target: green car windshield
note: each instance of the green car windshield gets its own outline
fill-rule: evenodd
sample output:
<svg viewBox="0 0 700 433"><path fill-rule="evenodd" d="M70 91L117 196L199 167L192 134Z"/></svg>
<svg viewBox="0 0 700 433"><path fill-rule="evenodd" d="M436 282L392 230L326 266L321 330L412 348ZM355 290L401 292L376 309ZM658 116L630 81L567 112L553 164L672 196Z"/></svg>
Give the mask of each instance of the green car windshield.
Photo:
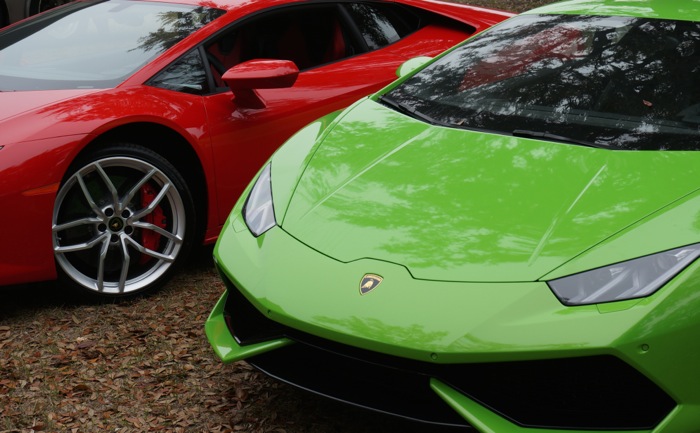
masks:
<svg viewBox="0 0 700 433"><path fill-rule="evenodd" d="M521 15L468 41L383 96L381 100L387 105L420 119L440 125L614 149L641 150L697 150L700 146L700 23L630 17L555 15Z"/></svg>
<svg viewBox="0 0 700 433"><path fill-rule="evenodd" d="M100 88L114 87L148 62L194 32L226 12L208 7L145 1L112 0L100 1L74 2L0 31L0 91Z"/></svg>

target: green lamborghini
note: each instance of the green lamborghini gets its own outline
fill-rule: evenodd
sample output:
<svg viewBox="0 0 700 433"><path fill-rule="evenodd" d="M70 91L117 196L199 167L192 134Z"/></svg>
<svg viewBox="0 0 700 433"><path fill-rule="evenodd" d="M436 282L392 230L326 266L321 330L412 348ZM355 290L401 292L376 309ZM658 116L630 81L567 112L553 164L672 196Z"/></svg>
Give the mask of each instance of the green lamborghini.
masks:
<svg viewBox="0 0 700 433"><path fill-rule="evenodd" d="M435 59L415 59L401 67L397 82L341 112L324 117L297 133L265 165L234 208L215 250L215 260L228 289L205 324L208 337L218 356L226 363L243 359L273 377L330 398L427 423L470 426L483 433L623 431L665 433L700 433L700 122L700 2L687 0L570 0L518 15L472 38Z"/></svg>

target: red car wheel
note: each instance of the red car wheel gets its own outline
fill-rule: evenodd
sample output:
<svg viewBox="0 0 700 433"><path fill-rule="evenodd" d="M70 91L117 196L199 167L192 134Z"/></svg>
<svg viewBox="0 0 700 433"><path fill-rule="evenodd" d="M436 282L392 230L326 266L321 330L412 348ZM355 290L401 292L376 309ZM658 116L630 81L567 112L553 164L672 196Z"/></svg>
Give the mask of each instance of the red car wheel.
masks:
<svg viewBox="0 0 700 433"><path fill-rule="evenodd" d="M142 293L161 285L182 260L191 247L194 230L194 208L191 195L184 180L175 167L159 155L143 147L132 145L120 145L109 147L93 154L76 164L59 189L53 212L53 248L61 276L72 285L104 296L121 296Z"/></svg>

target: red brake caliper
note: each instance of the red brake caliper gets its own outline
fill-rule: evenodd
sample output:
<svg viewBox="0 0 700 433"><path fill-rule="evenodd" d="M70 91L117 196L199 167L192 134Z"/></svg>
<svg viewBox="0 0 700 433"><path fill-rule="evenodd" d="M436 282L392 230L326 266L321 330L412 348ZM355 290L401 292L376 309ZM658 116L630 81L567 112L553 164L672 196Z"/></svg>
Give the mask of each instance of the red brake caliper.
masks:
<svg viewBox="0 0 700 433"><path fill-rule="evenodd" d="M154 231L150 230L141 230L141 242L143 247L152 250L157 251L161 236L161 235ZM157 206L150 214L146 215L143 219L144 222L150 223L165 230L167 221L163 212L161 206ZM156 197L156 190L149 184L145 184L140 188L141 196L141 204L142 208L148 207ZM143 265L153 258L148 255L142 254L138 262Z"/></svg>

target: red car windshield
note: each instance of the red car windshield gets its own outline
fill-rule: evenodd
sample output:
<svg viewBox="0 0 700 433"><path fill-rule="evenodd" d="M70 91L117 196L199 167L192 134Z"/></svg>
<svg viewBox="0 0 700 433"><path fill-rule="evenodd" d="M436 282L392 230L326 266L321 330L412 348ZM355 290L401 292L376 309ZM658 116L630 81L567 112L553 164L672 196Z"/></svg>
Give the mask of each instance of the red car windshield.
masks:
<svg viewBox="0 0 700 433"><path fill-rule="evenodd" d="M78 2L53 10L0 32L0 91L35 90L114 87L149 61L187 36L224 13L221 9L155 2L111 0L90 3Z"/></svg>
<svg viewBox="0 0 700 433"><path fill-rule="evenodd" d="M418 118L441 125L615 149L666 150L696 150L700 148L700 24L693 22L621 17L533 15L521 15L477 36L406 81L383 97L384 102Z"/></svg>

